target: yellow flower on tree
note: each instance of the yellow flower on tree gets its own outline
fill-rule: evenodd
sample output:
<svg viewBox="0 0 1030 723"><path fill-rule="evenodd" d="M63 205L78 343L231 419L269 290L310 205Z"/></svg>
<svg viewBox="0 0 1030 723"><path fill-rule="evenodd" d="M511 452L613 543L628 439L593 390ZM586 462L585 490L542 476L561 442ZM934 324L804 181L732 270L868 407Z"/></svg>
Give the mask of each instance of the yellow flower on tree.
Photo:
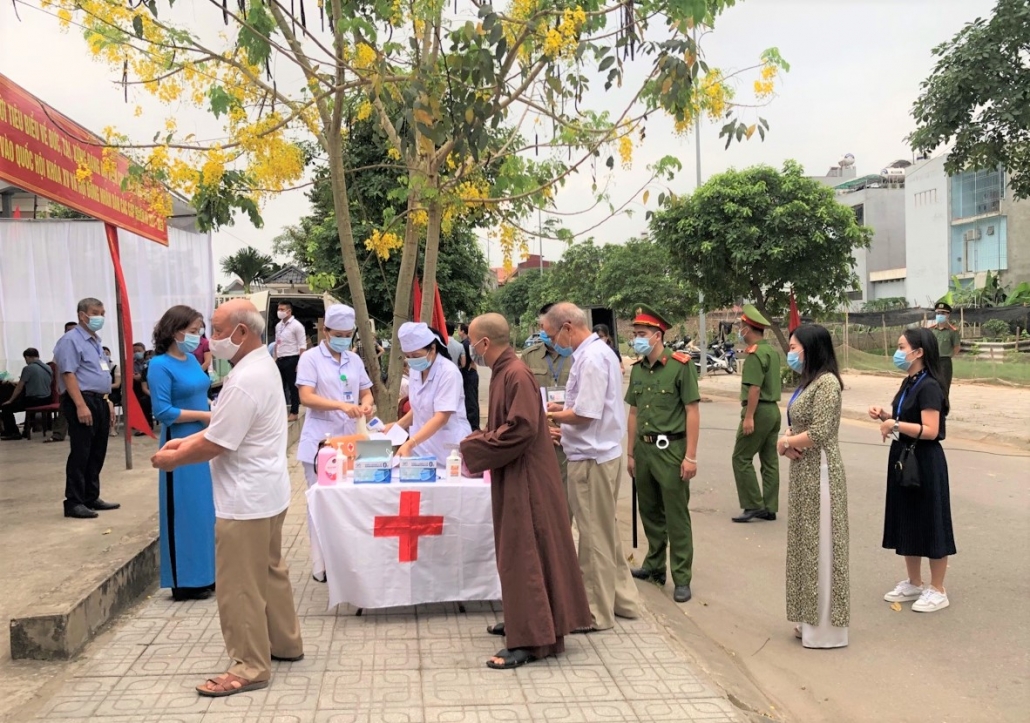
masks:
<svg viewBox="0 0 1030 723"><path fill-rule="evenodd" d="M620 157L622 168L627 169L632 167L633 147L633 142L628 132L627 132L618 139L618 152Z"/></svg>
<svg viewBox="0 0 1030 723"><path fill-rule="evenodd" d="M391 252L403 246L403 239L399 236L391 232L382 232L378 229L374 229L370 237L365 242L366 249L374 252L381 259L386 261L389 257Z"/></svg>

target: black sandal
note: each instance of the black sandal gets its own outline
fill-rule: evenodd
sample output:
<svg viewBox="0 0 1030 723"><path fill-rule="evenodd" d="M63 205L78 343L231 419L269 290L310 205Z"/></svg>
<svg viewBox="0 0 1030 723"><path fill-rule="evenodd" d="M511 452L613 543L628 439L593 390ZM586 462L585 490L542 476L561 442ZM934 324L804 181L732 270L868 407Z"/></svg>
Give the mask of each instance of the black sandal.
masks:
<svg viewBox="0 0 1030 723"><path fill-rule="evenodd" d="M517 668L537 660L537 658L533 656L524 648L518 648L511 650L506 648L499 651L494 657L502 659L504 663L500 664L495 663L492 659L487 661L487 667L501 670Z"/></svg>
<svg viewBox="0 0 1030 723"><path fill-rule="evenodd" d="M505 633L505 625L503 621L487 627L488 634L500 636L504 637Z"/></svg>

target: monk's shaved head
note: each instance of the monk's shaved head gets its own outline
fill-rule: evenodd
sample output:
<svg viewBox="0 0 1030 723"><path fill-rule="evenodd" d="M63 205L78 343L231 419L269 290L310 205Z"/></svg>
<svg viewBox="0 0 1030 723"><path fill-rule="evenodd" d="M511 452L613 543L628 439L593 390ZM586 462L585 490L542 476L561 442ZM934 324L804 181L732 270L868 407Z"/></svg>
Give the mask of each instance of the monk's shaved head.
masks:
<svg viewBox="0 0 1030 723"><path fill-rule="evenodd" d="M469 336L471 340L478 341L482 338L488 338L493 346L500 347L510 345L510 326L503 315L495 313L488 313L477 317L473 320L469 328Z"/></svg>

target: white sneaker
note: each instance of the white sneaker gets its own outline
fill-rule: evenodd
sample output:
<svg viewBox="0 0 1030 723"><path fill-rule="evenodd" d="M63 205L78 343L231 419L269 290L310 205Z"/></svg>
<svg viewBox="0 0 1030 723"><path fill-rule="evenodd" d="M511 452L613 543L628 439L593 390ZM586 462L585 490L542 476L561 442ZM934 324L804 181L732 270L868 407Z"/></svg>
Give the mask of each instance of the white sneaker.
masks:
<svg viewBox="0 0 1030 723"><path fill-rule="evenodd" d="M888 602L910 602L920 599L924 594L924 588L920 586L916 586L906 579L898 583L893 590L884 595L884 600Z"/></svg>
<svg viewBox="0 0 1030 723"><path fill-rule="evenodd" d="M948 607L950 603L946 593L940 592L932 587L927 587L917 601L913 603L912 610L916 612L934 612L942 609Z"/></svg>

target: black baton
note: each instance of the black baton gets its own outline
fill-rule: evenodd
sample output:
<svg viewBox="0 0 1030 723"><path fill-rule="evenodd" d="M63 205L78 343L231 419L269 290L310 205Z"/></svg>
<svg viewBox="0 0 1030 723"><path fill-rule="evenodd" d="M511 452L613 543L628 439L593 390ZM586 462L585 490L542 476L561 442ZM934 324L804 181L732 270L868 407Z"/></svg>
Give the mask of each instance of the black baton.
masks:
<svg viewBox="0 0 1030 723"><path fill-rule="evenodd" d="M631 511L632 527L632 546L635 550L638 545L637 512L637 496L635 476L631 477L632 485Z"/></svg>

